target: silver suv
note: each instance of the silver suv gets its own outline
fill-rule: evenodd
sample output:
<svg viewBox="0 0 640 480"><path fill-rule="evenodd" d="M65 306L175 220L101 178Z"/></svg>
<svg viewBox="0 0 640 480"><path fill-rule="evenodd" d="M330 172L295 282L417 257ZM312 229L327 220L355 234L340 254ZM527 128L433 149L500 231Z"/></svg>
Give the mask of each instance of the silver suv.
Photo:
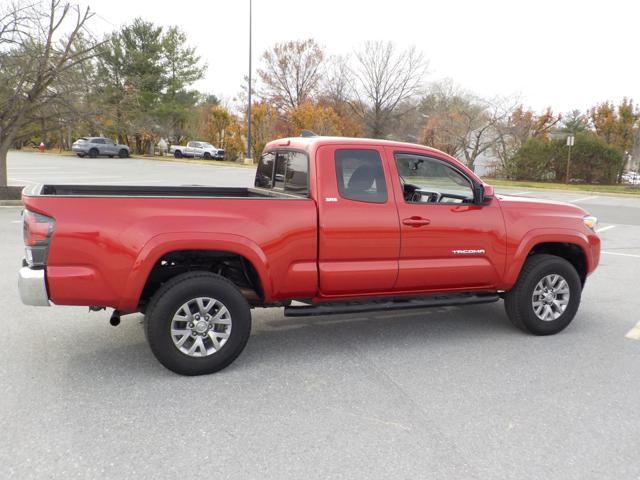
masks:
<svg viewBox="0 0 640 480"><path fill-rule="evenodd" d="M83 157L88 156L92 158L95 158L99 156L107 156L111 158L118 156L121 158L127 158L130 151L128 145L118 144L109 138L101 137L82 137L72 144L72 151L76 153L79 157Z"/></svg>

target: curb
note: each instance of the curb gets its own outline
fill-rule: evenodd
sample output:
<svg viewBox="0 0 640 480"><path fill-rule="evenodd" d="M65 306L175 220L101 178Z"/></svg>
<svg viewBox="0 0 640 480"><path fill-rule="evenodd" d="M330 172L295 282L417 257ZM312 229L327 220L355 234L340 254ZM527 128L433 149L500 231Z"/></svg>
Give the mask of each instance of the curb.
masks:
<svg viewBox="0 0 640 480"><path fill-rule="evenodd" d="M0 207L21 207L24 205L23 204L22 200L0 200Z"/></svg>

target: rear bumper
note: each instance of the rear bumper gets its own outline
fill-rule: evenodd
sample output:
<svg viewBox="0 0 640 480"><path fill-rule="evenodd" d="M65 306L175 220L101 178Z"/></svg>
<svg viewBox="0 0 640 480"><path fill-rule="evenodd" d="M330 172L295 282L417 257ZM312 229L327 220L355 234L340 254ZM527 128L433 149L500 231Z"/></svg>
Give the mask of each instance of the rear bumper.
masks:
<svg viewBox="0 0 640 480"><path fill-rule="evenodd" d="M19 272L18 284L21 300L25 305L38 306L50 306L45 279L45 271L42 269L32 269L28 267L22 267Z"/></svg>

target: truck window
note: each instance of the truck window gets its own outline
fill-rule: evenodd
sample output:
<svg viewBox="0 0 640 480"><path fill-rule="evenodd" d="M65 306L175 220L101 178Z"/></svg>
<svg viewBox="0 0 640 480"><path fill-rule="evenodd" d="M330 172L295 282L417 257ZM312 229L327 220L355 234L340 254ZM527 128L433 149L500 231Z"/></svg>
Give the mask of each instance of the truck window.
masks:
<svg viewBox="0 0 640 480"><path fill-rule="evenodd" d="M382 163L379 153L375 150L353 149L336 150L335 160L338 188L341 197L352 200L373 203L385 203L387 199L387 192Z"/></svg>
<svg viewBox="0 0 640 480"><path fill-rule="evenodd" d="M272 188L284 191L288 193L307 196L308 194L308 157L304 152L290 151L274 151L263 153L258 163L254 186L261 188Z"/></svg>
<svg viewBox="0 0 640 480"><path fill-rule="evenodd" d="M467 203L473 200L473 191L471 183L464 175L444 162L430 157L410 154L395 154L395 161L403 189L405 201L409 203Z"/></svg>
<svg viewBox="0 0 640 480"><path fill-rule="evenodd" d="M288 152L288 156L286 165L285 184L285 191L291 193L304 195L308 195L308 165L307 156L300 152L293 152Z"/></svg>

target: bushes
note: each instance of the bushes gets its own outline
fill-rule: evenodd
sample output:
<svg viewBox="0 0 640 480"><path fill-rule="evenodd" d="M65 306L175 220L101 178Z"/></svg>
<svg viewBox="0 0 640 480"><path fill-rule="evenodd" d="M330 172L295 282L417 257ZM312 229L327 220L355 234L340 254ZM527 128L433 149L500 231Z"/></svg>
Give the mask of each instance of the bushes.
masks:
<svg viewBox="0 0 640 480"><path fill-rule="evenodd" d="M565 181L568 151L565 138L550 140L543 138L531 138L526 141L507 165L505 172L509 178L517 180L552 181L560 182ZM578 133L575 138L575 144L572 148L571 155L570 178L585 183L616 183L618 172L622 169L623 155L619 150L609 145L603 140L591 133Z"/></svg>

